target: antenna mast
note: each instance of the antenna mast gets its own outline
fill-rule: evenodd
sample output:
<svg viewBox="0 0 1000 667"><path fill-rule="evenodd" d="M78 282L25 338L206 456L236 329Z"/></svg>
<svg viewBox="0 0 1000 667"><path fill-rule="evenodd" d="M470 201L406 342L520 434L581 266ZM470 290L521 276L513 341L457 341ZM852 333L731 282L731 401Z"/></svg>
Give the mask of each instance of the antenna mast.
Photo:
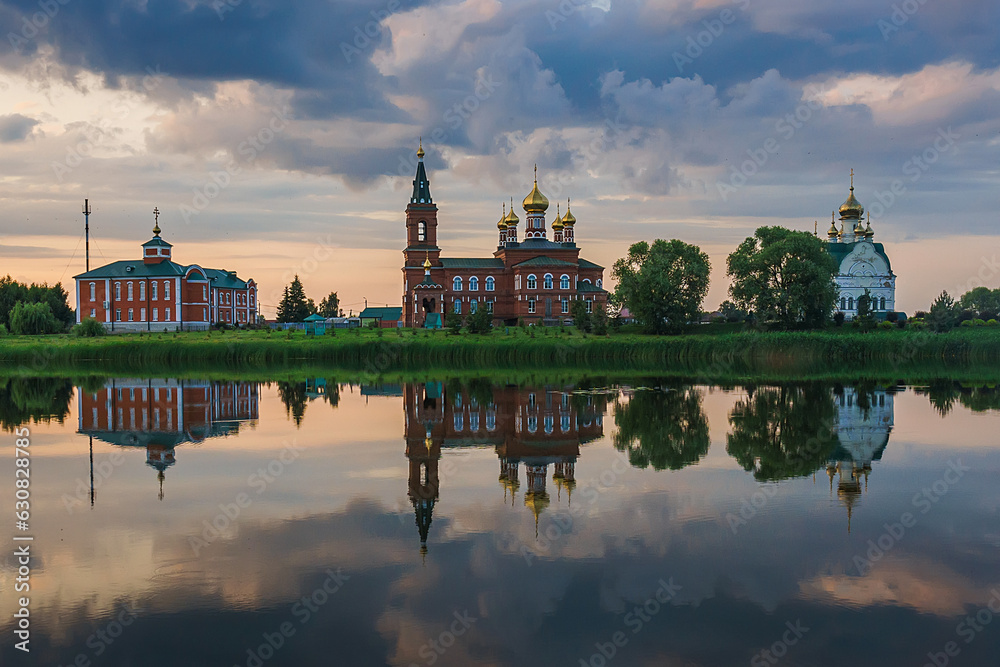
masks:
<svg viewBox="0 0 1000 667"><path fill-rule="evenodd" d="M86 247L86 271L90 272L89 251L89 216L92 211L91 207L89 204L89 199L85 199L82 211L85 216L85 225Z"/></svg>

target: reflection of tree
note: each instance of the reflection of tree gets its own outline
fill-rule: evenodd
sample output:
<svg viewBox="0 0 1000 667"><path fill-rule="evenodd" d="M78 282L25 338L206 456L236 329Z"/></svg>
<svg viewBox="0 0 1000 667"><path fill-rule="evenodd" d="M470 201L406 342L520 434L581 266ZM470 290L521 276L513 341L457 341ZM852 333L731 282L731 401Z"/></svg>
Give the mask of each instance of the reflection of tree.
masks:
<svg viewBox="0 0 1000 667"><path fill-rule="evenodd" d="M324 399L332 408L336 408L339 404L340 394L339 385L334 378L325 378L325 388Z"/></svg>
<svg viewBox="0 0 1000 667"><path fill-rule="evenodd" d="M991 410L1000 410L1000 388L995 385L986 385L972 386L949 380L942 380L929 383L928 387L915 389L917 393L927 395L931 404L941 416L947 415L957 402L974 412L983 412Z"/></svg>
<svg viewBox="0 0 1000 667"><path fill-rule="evenodd" d="M1000 410L1000 387L984 385L985 386L967 387L963 387L959 399L962 405L974 412L985 412L991 410Z"/></svg>
<svg viewBox="0 0 1000 667"><path fill-rule="evenodd" d="M11 431L28 421L48 423L53 420L62 423L69 414L69 405L73 392L72 383L68 379L48 378L10 378L0 380L0 428L6 431Z"/></svg>
<svg viewBox="0 0 1000 667"><path fill-rule="evenodd" d="M727 437L727 452L732 456L759 481L773 481L811 474L824 465L837 444L837 438L833 430L836 418L836 408L830 388L818 385L749 388L747 398L736 403L729 417L732 431Z"/></svg>
<svg viewBox="0 0 1000 667"><path fill-rule="evenodd" d="M678 470L696 462L707 453L709 446L708 423L701 404L701 394L693 388L679 388L666 391L637 391L626 404L621 404L616 408L615 417L617 431L614 437L614 446L621 451L628 451L630 463L635 466L645 468L651 465L657 470L669 469Z"/></svg>
<svg viewBox="0 0 1000 667"><path fill-rule="evenodd" d="M927 394L931 404L941 416L946 416L951 410L959 396L959 389L957 384L949 380L933 381L925 388L919 388L914 391L919 394Z"/></svg>
<svg viewBox="0 0 1000 667"><path fill-rule="evenodd" d="M278 381L277 385L279 396L286 410L286 415L290 416L298 427L300 426L304 415L306 404L306 384L303 382L290 382Z"/></svg>

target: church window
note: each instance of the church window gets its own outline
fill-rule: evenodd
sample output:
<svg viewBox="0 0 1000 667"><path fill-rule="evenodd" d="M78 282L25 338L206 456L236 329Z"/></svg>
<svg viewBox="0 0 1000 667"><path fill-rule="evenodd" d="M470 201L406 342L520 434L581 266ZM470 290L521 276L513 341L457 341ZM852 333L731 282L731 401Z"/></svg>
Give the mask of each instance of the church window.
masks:
<svg viewBox="0 0 1000 667"><path fill-rule="evenodd" d="M462 311L461 301L457 299L454 302L454 312L459 315Z"/></svg>
<svg viewBox="0 0 1000 667"><path fill-rule="evenodd" d="M845 311L846 307L846 297L842 297L840 301L840 309Z"/></svg>
<svg viewBox="0 0 1000 667"><path fill-rule="evenodd" d="M849 297L848 300L848 307L849 311L854 309L854 301L853 297Z"/></svg>
<svg viewBox="0 0 1000 667"><path fill-rule="evenodd" d="M592 280L584 278L583 281L584 283L591 284L591 281Z"/></svg>
<svg viewBox="0 0 1000 667"><path fill-rule="evenodd" d="M453 291L462 291L462 278L456 276L453 280Z"/></svg>
<svg viewBox="0 0 1000 667"><path fill-rule="evenodd" d="M134 293L133 290L133 284L130 280L127 284L127 297L129 301L133 300Z"/></svg>
<svg viewBox="0 0 1000 667"><path fill-rule="evenodd" d="M544 289L549 290L553 289L553 278L552 274L545 274L543 279L543 283Z"/></svg>
<svg viewBox="0 0 1000 667"><path fill-rule="evenodd" d="M164 281L164 297L165 301L170 299L170 282L168 281Z"/></svg>
<svg viewBox="0 0 1000 667"><path fill-rule="evenodd" d="M475 313L477 312L478 307L478 303L477 299L473 298L470 302L470 313L474 314Z"/></svg>
<svg viewBox="0 0 1000 667"><path fill-rule="evenodd" d="M139 286L139 300L145 300L146 296L146 285L145 281L140 281Z"/></svg>
<svg viewBox="0 0 1000 667"><path fill-rule="evenodd" d="M426 241L427 231L427 225L425 221L421 220L418 224L418 241Z"/></svg>
<svg viewBox="0 0 1000 667"><path fill-rule="evenodd" d="M496 427L496 414L494 410L487 410L486 415L486 427L488 431L493 431Z"/></svg>
<svg viewBox="0 0 1000 667"><path fill-rule="evenodd" d="M470 431L475 432L479 431L480 425L480 416L478 411L470 413Z"/></svg>
<svg viewBox="0 0 1000 667"><path fill-rule="evenodd" d="M529 298L528 301L528 312L532 314L535 313L535 299L533 298Z"/></svg>
<svg viewBox="0 0 1000 667"><path fill-rule="evenodd" d="M92 301L96 300L96 287L95 283L91 282L90 284L89 282L90 297L90 301Z"/></svg>
<svg viewBox="0 0 1000 667"><path fill-rule="evenodd" d="M554 429L554 417L551 415L546 415L543 420L544 428L544 432L547 434L552 434Z"/></svg>
<svg viewBox="0 0 1000 667"><path fill-rule="evenodd" d="M563 274L560 279L560 289L567 290L570 288L570 280L568 275Z"/></svg>
<svg viewBox="0 0 1000 667"><path fill-rule="evenodd" d="M486 305L488 313L493 313L494 309L494 301L491 299L486 301Z"/></svg>
<svg viewBox="0 0 1000 667"><path fill-rule="evenodd" d="M535 274L530 274L527 278L527 289L532 290L537 289L537 280Z"/></svg>
<svg viewBox="0 0 1000 667"><path fill-rule="evenodd" d="M561 313L566 314L569 312L569 300L565 298L564 297L561 301Z"/></svg>
<svg viewBox="0 0 1000 667"><path fill-rule="evenodd" d="M485 291L495 291L495 279L492 277L487 277L485 284Z"/></svg>
<svg viewBox="0 0 1000 667"><path fill-rule="evenodd" d="M879 309L884 311L886 308L886 300L883 296L880 300L880 305Z"/></svg>
<svg viewBox="0 0 1000 667"><path fill-rule="evenodd" d="M454 430L457 432L461 432L464 427L464 415L460 412L456 412L454 415Z"/></svg>
<svg viewBox="0 0 1000 667"><path fill-rule="evenodd" d="M598 288L602 288L602 279L597 279L596 284L596 285Z"/></svg>
<svg viewBox="0 0 1000 667"><path fill-rule="evenodd" d="M560 428L563 433L569 431L570 425L570 417L567 413L561 416L560 423Z"/></svg>
<svg viewBox="0 0 1000 667"><path fill-rule="evenodd" d="M115 284L115 300L120 302L121 298L121 284L117 282Z"/></svg>
<svg viewBox="0 0 1000 667"><path fill-rule="evenodd" d="M128 321L130 322L134 321L134 316L133 309L129 307L128 312Z"/></svg>
<svg viewBox="0 0 1000 667"><path fill-rule="evenodd" d="M593 300L588 299L587 301L586 299L586 312L588 313L592 313L593 311Z"/></svg>
<svg viewBox="0 0 1000 667"><path fill-rule="evenodd" d="M477 277L474 276L469 279L469 291L478 291L479 281Z"/></svg>

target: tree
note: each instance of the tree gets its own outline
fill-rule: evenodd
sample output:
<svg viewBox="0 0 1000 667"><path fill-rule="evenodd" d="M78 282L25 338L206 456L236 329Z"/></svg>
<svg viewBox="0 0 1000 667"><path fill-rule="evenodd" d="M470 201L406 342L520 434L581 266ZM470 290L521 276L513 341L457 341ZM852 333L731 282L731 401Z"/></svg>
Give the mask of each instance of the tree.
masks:
<svg viewBox="0 0 1000 667"><path fill-rule="evenodd" d="M737 307L731 300L724 300L719 307L719 312L725 317L727 322L733 323L738 322L744 322L749 314L746 311Z"/></svg>
<svg viewBox="0 0 1000 667"><path fill-rule="evenodd" d="M592 321L591 314L587 312L586 302L583 300L575 300L571 302L570 313L573 319L575 327L582 332L589 333L592 327Z"/></svg>
<svg viewBox="0 0 1000 667"><path fill-rule="evenodd" d="M875 328L876 324L872 309L873 301L869 290L865 289L864 293L858 298L857 305L858 310L855 320L856 324L862 331L867 332Z"/></svg>
<svg viewBox="0 0 1000 667"><path fill-rule="evenodd" d="M628 452L629 462L634 466L645 468L652 465L655 470L671 469L678 470L699 461L708 451L710 442L708 422L702 407L700 392L693 388L678 387L652 391L637 391L626 404L617 406L615 412L615 422L617 429L613 441L616 449Z"/></svg>
<svg viewBox="0 0 1000 667"><path fill-rule="evenodd" d="M995 319L1000 311L1000 289L996 289L992 290L986 287L981 286L967 292L960 298L958 304L960 308L970 310L976 312L979 318L984 320Z"/></svg>
<svg viewBox="0 0 1000 667"><path fill-rule="evenodd" d="M627 256L616 261L611 273L617 282L615 302L627 308L647 332L656 334L678 332L689 321L698 317L709 285L710 265L708 255L695 246L677 240L665 241L657 238L651 245L642 240L630 246Z"/></svg>
<svg viewBox="0 0 1000 667"><path fill-rule="evenodd" d="M927 317L927 322L931 329L936 332L944 332L953 328L957 322L957 318L956 305L954 299L949 295L947 291L943 291L933 303Z"/></svg>
<svg viewBox="0 0 1000 667"><path fill-rule="evenodd" d="M808 475L822 467L840 442L834 430L837 411L830 388L820 385L749 388L747 398L736 403L729 418L732 430L727 437L727 452L759 481L773 481Z"/></svg>
<svg viewBox="0 0 1000 667"><path fill-rule="evenodd" d="M331 292L328 296L321 300L318 311L318 314L326 318L331 318L340 316L339 299L337 292Z"/></svg>
<svg viewBox="0 0 1000 667"><path fill-rule="evenodd" d="M59 282L51 288L45 283L27 285L14 280L10 275L0 278L0 324L9 325L10 316L16 303L20 302L29 303L47 303L54 318L65 326L69 326L75 321L75 314L68 302L68 294Z"/></svg>
<svg viewBox="0 0 1000 667"><path fill-rule="evenodd" d="M606 304L600 303L595 301L594 309L591 315L591 329L594 334L602 336L607 335L609 323L609 318Z"/></svg>
<svg viewBox="0 0 1000 667"><path fill-rule="evenodd" d="M17 302L10 314L10 331L16 335L34 335L55 333L64 328L63 324L56 319L52 312L51 308L47 302L35 303Z"/></svg>
<svg viewBox="0 0 1000 667"><path fill-rule="evenodd" d="M809 233L789 230L781 227L759 227L753 237L749 237L727 258L727 274L733 281L728 291L738 306L754 313L760 323L769 323L788 329L799 324L810 327L820 326L828 320L838 294L833 276L837 268L835 260L824 246L824 242Z"/></svg>
<svg viewBox="0 0 1000 667"><path fill-rule="evenodd" d="M450 329L452 334L459 334L463 325L463 318L461 314L451 311L446 314L445 319L445 326Z"/></svg>
<svg viewBox="0 0 1000 667"><path fill-rule="evenodd" d="M493 327L493 317L491 308L486 303L480 303L475 312L469 315L466 323L470 333L479 334L487 334L491 332Z"/></svg>
<svg viewBox="0 0 1000 667"><path fill-rule="evenodd" d="M277 308L277 321L281 323L302 322L311 314L315 312L315 308L310 308L310 304L305 295L304 289L297 274L291 284L285 288L283 296Z"/></svg>

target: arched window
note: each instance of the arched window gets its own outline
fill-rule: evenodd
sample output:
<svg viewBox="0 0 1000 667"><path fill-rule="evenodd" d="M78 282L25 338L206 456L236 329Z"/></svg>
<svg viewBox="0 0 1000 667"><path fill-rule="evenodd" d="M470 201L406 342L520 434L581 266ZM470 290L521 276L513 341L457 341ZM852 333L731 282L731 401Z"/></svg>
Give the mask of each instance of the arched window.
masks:
<svg viewBox="0 0 1000 667"><path fill-rule="evenodd" d="M117 282L116 282L114 286L115 292L115 300L120 302L121 298L121 283Z"/></svg>
<svg viewBox="0 0 1000 667"><path fill-rule="evenodd" d="M596 284L596 285L598 288L602 288L602 279L597 279Z"/></svg>
<svg viewBox="0 0 1000 667"><path fill-rule="evenodd" d="M485 290L490 292L495 290L495 279L492 277L487 277L485 283Z"/></svg>
<svg viewBox="0 0 1000 667"><path fill-rule="evenodd" d="M560 289L567 290L570 288L570 280L568 275L563 274L560 279Z"/></svg>
<svg viewBox="0 0 1000 667"><path fill-rule="evenodd" d="M880 310L885 310L886 308L886 301L884 297L883 296L880 300Z"/></svg>
<svg viewBox="0 0 1000 667"><path fill-rule="evenodd" d="M529 416L527 419L527 428L530 433L535 433L537 430L537 416Z"/></svg>
<svg viewBox="0 0 1000 667"><path fill-rule="evenodd" d="M461 301L456 299L454 302L454 312L459 315L462 311L462 306Z"/></svg>
<svg viewBox="0 0 1000 667"><path fill-rule="evenodd" d="M846 307L846 298L842 297L840 301L840 309L845 311Z"/></svg>
<svg viewBox="0 0 1000 667"><path fill-rule="evenodd" d="M552 434L554 429L554 417L551 415L545 415L543 421L543 426L545 434Z"/></svg>
<svg viewBox="0 0 1000 667"><path fill-rule="evenodd" d="M527 278L527 289L533 290L537 288L537 280L535 274L530 274Z"/></svg>
<svg viewBox="0 0 1000 667"><path fill-rule="evenodd" d="M469 279L469 291L478 291L479 279L474 276Z"/></svg>
<svg viewBox="0 0 1000 667"><path fill-rule="evenodd" d="M553 289L553 278L552 274L545 274L543 279L543 283L544 289L549 290Z"/></svg>
<svg viewBox="0 0 1000 667"><path fill-rule="evenodd" d="M584 278L583 281L584 283L591 284L591 281L592 280Z"/></svg>
<svg viewBox="0 0 1000 667"><path fill-rule="evenodd" d="M475 313L477 312L478 307L478 303L477 299L473 298L470 302L470 313L474 314Z"/></svg>
<svg viewBox="0 0 1000 667"><path fill-rule="evenodd" d="M462 278L456 276L453 280L453 291L462 291Z"/></svg>
<svg viewBox="0 0 1000 667"><path fill-rule="evenodd" d="M454 430L457 432L462 432L464 425L464 415L460 412L456 412L453 419L454 425Z"/></svg>
<svg viewBox="0 0 1000 667"><path fill-rule="evenodd" d="M848 300L848 307L849 311L854 309L854 301L853 297L849 297Z"/></svg>
<svg viewBox="0 0 1000 667"><path fill-rule="evenodd" d="M425 221L421 220L418 224L418 241L426 241L427 231L427 225Z"/></svg>

